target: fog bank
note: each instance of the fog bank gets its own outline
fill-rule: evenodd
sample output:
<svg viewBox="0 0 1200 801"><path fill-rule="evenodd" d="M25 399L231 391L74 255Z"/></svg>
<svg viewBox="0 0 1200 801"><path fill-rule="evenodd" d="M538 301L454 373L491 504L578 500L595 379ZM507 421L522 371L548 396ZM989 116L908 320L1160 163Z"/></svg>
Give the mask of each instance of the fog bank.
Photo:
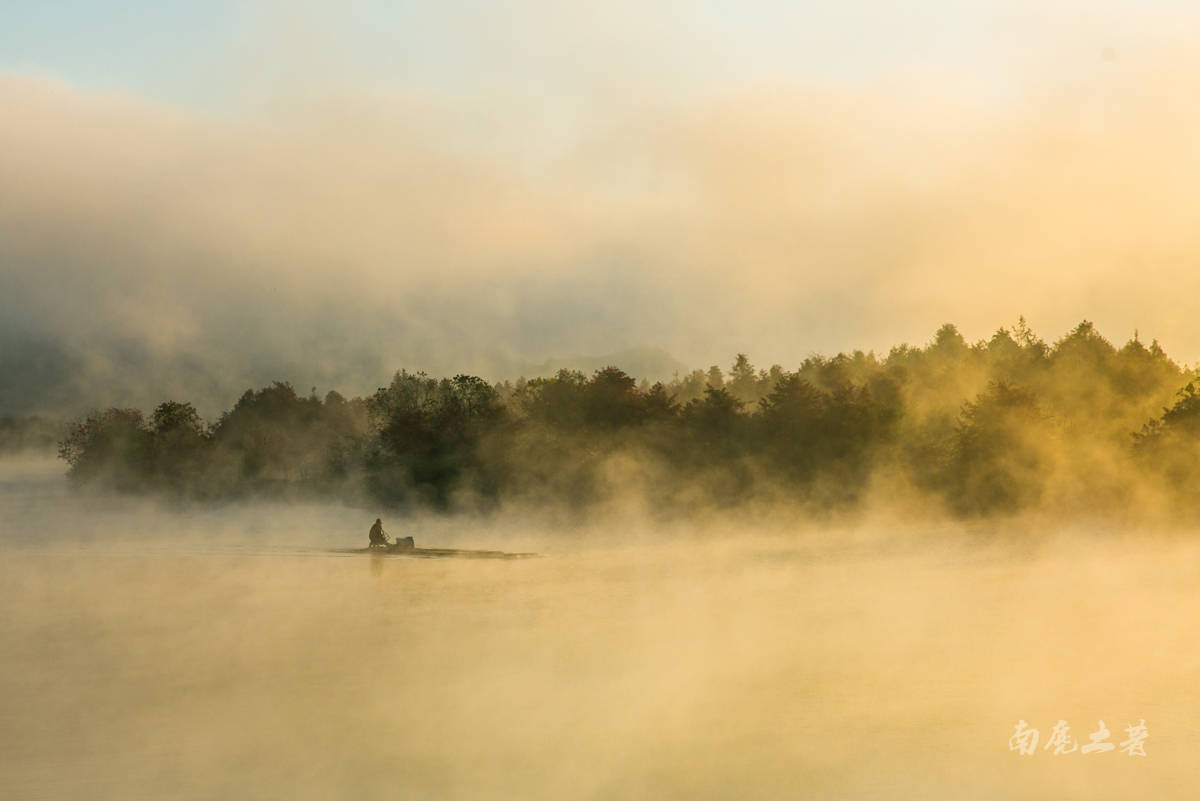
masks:
<svg viewBox="0 0 1200 801"><path fill-rule="evenodd" d="M10 112L0 136L0 409L68 408L81 387L103 387L103 404L142 404L181 394L220 409L247 387L278 379L354 393L369 392L399 367L509 379L550 359L653 346L692 366L748 351L761 363L796 364L811 353L921 343L941 323L955 320L972 342L1022 313L1036 330L1061 331L1085 317L1118 336L1151 329L1171 354L1194 361L1200 324L1175 301L1196 292L1196 227L1188 211L1197 173L1190 97L1200 76L1193 59L1168 46L1133 58L1050 65L1037 83L1006 101L973 102L949 82L907 74L900 93L891 87L756 80L684 98L622 104L600 93L563 143L530 140L526 157L479 145L487 126L464 112L472 100L331 86L298 102L268 104L240 113L202 112L111 92L84 91L51 79L9 73L0 78L0 101Z"/></svg>

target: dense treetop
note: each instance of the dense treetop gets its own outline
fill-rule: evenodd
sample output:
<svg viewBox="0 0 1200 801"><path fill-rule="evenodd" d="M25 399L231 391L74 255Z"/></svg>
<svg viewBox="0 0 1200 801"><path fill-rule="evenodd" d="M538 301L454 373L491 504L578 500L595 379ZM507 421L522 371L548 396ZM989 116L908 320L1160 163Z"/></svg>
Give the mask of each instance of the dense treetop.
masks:
<svg viewBox="0 0 1200 801"><path fill-rule="evenodd" d="M489 508L503 503L562 504L579 509L634 498L662 512L759 502L799 504L814 511L847 510L882 501L967 516L1039 510L1086 511L1145 509L1176 511L1191 507L1200 481L1200 382L1152 343L1134 338L1117 349L1086 320L1053 344L1041 340L1022 322L979 343L968 344L952 324L941 327L926 347L896 346L884 358L865 352L809 357L797 369L758 369L741 353L726 371L714 366L651 385L611 365L588 375L574 371L492 385L474 376L439 378L402 371L370 397L300 395L286 382L247 392L217 420L205 423L187 401L165 401L148 416L133 408L100 410L75 423L59 448L78 484L199 499L315 494L392 507Z"/></svg>

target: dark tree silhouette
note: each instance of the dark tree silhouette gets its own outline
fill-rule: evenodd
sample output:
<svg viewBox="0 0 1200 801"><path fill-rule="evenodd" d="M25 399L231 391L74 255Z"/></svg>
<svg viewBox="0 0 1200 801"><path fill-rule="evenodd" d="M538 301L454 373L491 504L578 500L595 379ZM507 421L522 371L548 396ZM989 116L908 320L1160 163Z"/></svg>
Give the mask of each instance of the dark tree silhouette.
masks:
<svg viewBox="0 0 1200 801"><path fill-rule="evenodd" d="M1052 503L1091 513L1128 513L1137 490L1154 492L1179 508L1200 508L1200 383L1165 354L1155 341L1146 347L1136 335L1118 350L1086 320L1049 346L1021 320L972 346L953 325L943 325L926 346L897 345L883 359L864 351L809 357L795 370L756 370L747 354L737 354L727 374L715 366L652 385L610 365L589 376L575 370L492 385L477 376L438 378L402 370L369 398L347 398L336 392L300 396L286 381L246 392L210 426L187 401L165 401L147 419L137 410L112 408L73 423L59 445L73 481L132 492L151 491L205 499L287 494L336 495L353 502L452 510L462 504L486 507L506 499L535 504L562 504L581 510L612 501L616 492L642 492L655 510L695 509L698 502L730 506L752 500L761 492L818 510L855 509L873 485L905 486L959 515L1011 514Z"/></svg>

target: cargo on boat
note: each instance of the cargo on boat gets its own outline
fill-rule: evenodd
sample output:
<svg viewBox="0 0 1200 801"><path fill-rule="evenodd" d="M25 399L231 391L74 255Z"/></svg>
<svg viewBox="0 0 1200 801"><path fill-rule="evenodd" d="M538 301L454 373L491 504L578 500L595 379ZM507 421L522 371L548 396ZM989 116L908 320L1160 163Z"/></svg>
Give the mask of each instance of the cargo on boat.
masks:
<svg viewBox="0 0 1200 801"><path fill-rule="evenodd" d="M413 536L399 537L393 542L389 542L369 545L368 550L373 550L391 552L415 549L415 542Z"/></svg>

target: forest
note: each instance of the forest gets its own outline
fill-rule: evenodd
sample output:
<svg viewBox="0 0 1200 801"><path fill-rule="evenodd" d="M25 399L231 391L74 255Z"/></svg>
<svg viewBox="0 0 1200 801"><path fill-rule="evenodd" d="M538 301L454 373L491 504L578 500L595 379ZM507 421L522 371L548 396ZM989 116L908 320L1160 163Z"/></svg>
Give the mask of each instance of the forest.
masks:
<svg viewBox="0 0 1200 801"><path fill-rule="evenodd" d="M1118 349L1086 320L1052 344L1035 335L1023 320L985 340L969 344L953 324L943 325L925 347L896 346L884 356L858 351L808 358L795 369L757 368L741 353L725 371L717 365L651 385L611 365L590 375L565 369L552 376L495 383L466 374L442 379L402 370L368 398L297 393L286 381L246 391L228 411L208 422L186 400L165 400L147 415L138 409L100 409L71 424L57 450L76 486L163 495L181 502L321 496L371 508L487 511L511 503L583 510L630 503L656 514L781 503L812 514L854 512L881 504L902 511L972 517L1040 512L1095 515L1188 515L1200 499L1200 381L1153 342L1145 346L1136 334Z"/></svg>

